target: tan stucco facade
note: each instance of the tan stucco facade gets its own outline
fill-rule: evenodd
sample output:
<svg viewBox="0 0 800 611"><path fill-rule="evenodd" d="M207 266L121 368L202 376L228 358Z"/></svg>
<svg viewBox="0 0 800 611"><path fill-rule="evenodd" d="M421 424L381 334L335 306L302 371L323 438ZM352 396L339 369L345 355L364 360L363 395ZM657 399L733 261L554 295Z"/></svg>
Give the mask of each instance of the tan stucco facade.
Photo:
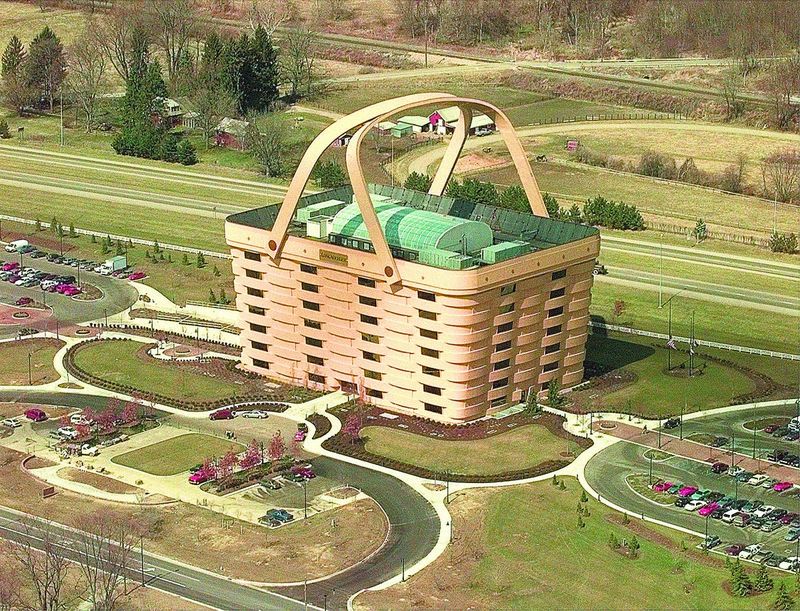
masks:
<svg viewBox="0 0 800 611"><path fill-rule="evenodd" d="M336 133L359 126L346 155L355 199L363 213L376 252L367 252L288 234L290 222L308 177L296 177L271 230L226 222L226 237L234 257L233 268L242 329L243 365L252 371L309 387L348 390L379 406L446 422L469 421L522 400L530 389L538 393L554 378L567 388L582 380L594 262L599 253L599 235L536 251L503 262L456 271L393 258L376 218L358 158L358 146L369 128L397 112L430 103L463 104L464 126L473 107L491 115L513 152L523 151L507 119L500 111L483 102L439 94L427 96L408 96L354 113L323 132L323 144ZM466 137L457 130L439 173L430 192L442 193ZM523 153L520 174L534 212L542 214L541 196ZM310 145L314 161L328 147ZM305 157L299 171L305 173L310 160ZM519 154L514 160L520 170Z"/></svg>

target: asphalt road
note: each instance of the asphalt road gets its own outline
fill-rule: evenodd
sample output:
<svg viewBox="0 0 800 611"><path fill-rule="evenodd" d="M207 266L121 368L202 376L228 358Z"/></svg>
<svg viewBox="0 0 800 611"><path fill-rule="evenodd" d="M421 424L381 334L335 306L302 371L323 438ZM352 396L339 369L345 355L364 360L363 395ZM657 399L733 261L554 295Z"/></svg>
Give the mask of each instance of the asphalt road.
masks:
<svg viewBox="0 0 800 611"><path fill-rule="evenodd" d="M133 554L127 576L130 583L141 583L143 574L146 585L187 599L200 604L219 609L288 610L298 610L306 608L303 602L290 599L282 595L238 584L227 579L193 569L152 555L146 551L142 554ZM40 520L0 507L0 536L8 540L31 545L41 550L48 530L56 535L60 551L70 560L80 559L81 534L63 526L52 524L48 526Z"/></svg>
<svg viewBox="0 0 800 611"><path fill-rule="evenodd" d="M301 600L306 594L308 601L322 608L345 609L347 600L353 593L379 584L401 573L404 566L409 567L424 558L434 547L439 535L439 520L433 507L413 489L395 477L328 457L316 457L314 461L315 470L321 476L343 482L359 489L374 499L385 511L390 523L389 539L384 547L366 561L331 578L302 587L277 587L271 589L291 598ZM0 391L0 401L12 400L52 405L103 408L109 399L102 396L33 391ZM222 608L243 608L241 604L232 607L222 606ZM303 578L298 574L298 582ZM248 609L261 607L243 607Z"/></svg>
<svg viewBox="0 0 800 611"><path fill-rule="evenodd" d="M29 288L18 287L7 282L0 282L0 302L13 303L17 298L25 296L40 301L44 300L46 304L54 308L54 312L61 324L78 323L101 318L106 314L110 316L126 309L136 303L138 295L135 289L125 281L82 270L80 274L81 282L95 285L104 293L100 299L92 301L81 301L56 293L45 293L39 287ZM78 276L77 268L48 262L45 258L33 259L23 254L22 261L23 267L30 267L50 273ZM0 250L0 262L10 261L19 262L20 256ZM0 336L4 333L0 327Z"/></svg>

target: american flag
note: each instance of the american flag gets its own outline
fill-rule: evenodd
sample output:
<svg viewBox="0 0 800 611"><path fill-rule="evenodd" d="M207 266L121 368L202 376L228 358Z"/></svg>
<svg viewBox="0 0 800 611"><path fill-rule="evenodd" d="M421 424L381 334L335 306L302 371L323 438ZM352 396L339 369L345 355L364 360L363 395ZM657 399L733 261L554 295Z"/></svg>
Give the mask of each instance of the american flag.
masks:
<svg viewBox="0 0 800 611"><path fill-rule="evenodd" d="M672 337L670 337L666 345L666 347L671 348L669 349L677 350L677 347L675 341Z"/></svg>

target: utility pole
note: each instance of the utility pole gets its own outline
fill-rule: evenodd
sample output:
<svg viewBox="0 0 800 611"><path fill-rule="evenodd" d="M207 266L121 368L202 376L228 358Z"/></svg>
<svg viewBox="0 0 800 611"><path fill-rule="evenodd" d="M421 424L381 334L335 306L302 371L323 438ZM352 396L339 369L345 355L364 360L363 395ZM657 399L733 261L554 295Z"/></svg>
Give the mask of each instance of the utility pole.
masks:
<svg viewBox="0 0 800 611"><path fill-rule="evenodd" d="M658 307L660 310L663 306L663 233L659 233L659 303Z"/></svg>
<svg viewBox="0 0 800 611"><path fill-rule="evenodd" d="M60 90L60 146L63 147L65 143L64 134L64 129L63 106L63 90Z"/></svg>
<svg viewBox="0 0 800 611"><path fill-rule="evenodd" d="M29 386L32 385L32 369L31 365L32 353L28 351L28 368Z"/></svg>
<svg viewBox="0 0 800 611"><path fill-rule="evenodd" d="M662 420L659 416L658 431L658 449L661 449L661 434L662 424Z"/></svg>
<svg viewBox="0 0 800 611"><path fill-rule="evenodd" d="M686 404L687 402L686 393L684 399L684 404L681 409L680 424L679 422L680 430L680 440L683 440L683 422L684 414L686 410Z"/></svg>
<svg viewBox="0 0 800 611"><path fill-rule="evenodd" d="M673 341L672 336L672 305L670 300L669 304L668 327L668 334L669 338L668 349L668 372L671 371L671 352L672 348L671 345Z"/></svg>

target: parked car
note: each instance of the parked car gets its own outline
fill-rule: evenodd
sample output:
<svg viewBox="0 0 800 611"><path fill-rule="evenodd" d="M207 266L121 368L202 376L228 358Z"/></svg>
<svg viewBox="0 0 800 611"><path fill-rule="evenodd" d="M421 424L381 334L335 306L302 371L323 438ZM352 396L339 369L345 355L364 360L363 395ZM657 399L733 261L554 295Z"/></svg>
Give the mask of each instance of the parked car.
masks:
<svg viewBox="0 0 800 611"><path fill-rule="evenodd" d="M679 490L678 495L680 497L689 497L697 492L698 488L693 486L685 486Z"/></svg>
<svg viewBox="0 0 800 611"><path fill-rule="evenodd" d="M305 431L297 430L294 436L294 441L301 442L303 442L306 438L307 434Z"/></svg>
<svg viewBox="0 0 800 611"><path fill-rule="evenodd" d="M775 486L774 485L778 483L778 480L773 478L768 478L768 479L764 481L761 485L762 488L767 489L771 489Z"/></svg>
<svg viewBox="0 0 800 611"><path fill-rule="evenodd" d="M705 501L707 497L711 494L711 491L706 489L707 490L698 490L690 496L690 500L698 500Z"/></svg>
<svg viewBox="0 0 800 611"><path fill-rule="evenodd" d="M763 505L755 510L752 515L756 518L763 518L769 515L773 511L775 510L775 507L770 505Z"/></svg>
<svg viewBox="0 0 800 611"><path fill-rule="evenodd" d="M698 514L701 516L709 516L720 507L716 502L712 502L705 505L699 509ZM688 504L687 507L688 509Z"/></svg>
<svg viewBox="0 0 800 611"><path fill-rule="evenodd" d="M17 418L8 418L1 421L2 425L8 428L18 428L22 426L22 425Z"/></svg>
<svg viewBox="0 0 800 611"><path fill-rule="evenodd" d="M724 513L722 517L722 521L726 523L733 523L734 519L738 516L740 512L735 509L730 509Z"/></svg>
<svg viewBox="0 0 800 611"><path fill-rule="evenodd" d="M97 456L99 453L99 448L88 443L86 443L81 446L81 455L88 456Z"/></svg>
<svg viewBox="0 0 800 611"><path fill-rule="evenodd" d="M229 408L223 408L213 412L209 414L209 419L214 420L229 420L235 418L235 413Z"/></svg>
<svg viewBox="0 0 800 611"><path fill-rule="evenodd" d="M754 473L747 471L742 471L739 475L735 476L735 479L739 481L741 483L745 483L753 477Z"/></svg>
<svg viewBox="0 0 800 611"><path fill-rule="evenodd" d="M780 522L776 520L768 519L761 527L762 532L772 532L776 530L782 526Z"/></svg>
<svg viewBox="0 0 800 611"><path fill-rule="evenodd" d="M717 474L725 474L728 470L728 464L721 462L715 462L711 468L711 472Z"/></svg>
<svg viewBox="0 0 800 611"><path fill-rule="evenodd" d="M732 523L736 526L741 527L746 527L751 522L753 518L748 514L743 512L739 512L734 519Z"/></svg>
<svg viewBox="0 0 800 611"><path fill-rule="evenodd" d="M674 417L666 420L663 425L663 429L672 429L676 428L680 425L681 421L679 417Z"/></svg>
<svg viewBox="0 0 800 611"><path fill-rule="evenodd" d="M749 545L739 552L738 557L742 559L749 559L755 554L759 552L763 549L763 544L752 544Z"/></svg>
<svg viewBox="0 0 800 611"><path fill-rule="evenodd" d="M784 537L784 541L791 542L796 541L800 536L800 530L796 529L790 529Z"/></svg>
<svg viewBox="0 0 800 611"><path fill-rule="evenodd" d="M679 491L683 488L683 484L675 484L669 488L666 492L671 495L677 495Z"/></svg>
<svg viewBox="0 0 800 611"><path fill-rule="evenodd" d="M25 411L25 417L34 422L42 422L48 419L47 415L42 409L36 408L32 408Z"/></svg>
<svg viewBox="0 0 800 611"><path fill-rule="evenodd" d="M776 483L773 487L773 490L777 492L783 492L792 488L794 485L793 483L786 481Z"/></svg>
<svg viewBox="0 0 800 611"><path fill-rule="evenodd" d="M800 557L795 556L791 556L786 558L781 562L779 563L778 567L784 570L788 570L793 571L797 569L800 564Z"/></svg>
<svg viewBox="0 0 800 611"><path fill-rule="evenodd" d="M796 519L797 519L799 514L794 512L789 512L780 518L780 522L785 525L789 525Z"/></svg>
<svg viewBox="0 0 800 611"><path fill-rule="evenodd" d="M60 427L57 431L59 435L63 438L68 439L76 439L79 435L78 431L72 427L68 426L63 426L65 427Z"/></svg>
<svg viewBox="0 0 800 611"><path fill-rule="evenodd" d="M728 468L727 475L728 475L732 477L736 477L737 476L745 470L741 467L737 465L733 465Z"/></svg>
<svg viewBox="0 0 800 611"><path fill-rule="evenodd" d="M721 447L727 444L728 442L728 438L723 436L716 436L712 441L710 445L713 447Z"/></svg>
<svg viewBox="0 0 800 611"><path fill-rule="evenodd" d="M690 497L686 496L687 497L680 497L676 499L675 504L674 502L675 507L681 508L686 506L691 501Z"/></svg>
<svg viewBox="0 0 800 611"><path fill-rule="evenodd" d="M699 509L705 506L704 501L700 500L691 500L685 505L684 509L687 511L694 511Z"/></svg>
<svg viewBox="0 0 800 611"><path fill-rule="evenodd" d="M188 480L190 484L195 485L199 485L208 481L209 481L209 477L202 471L196 471L189 476Z"/></svg>
<svg viewBox="0 0 800 611"><path fill-rule="evenodd" d="M85 417L82 413L71 414L69 421L73 425L91 426L92 422Z"/></svg>
<svg viewBox="0 0 800 611"><path fill-rule="evenodd" d="M770 478L765 474L756 474L751 477L746 483L747 485L754 486L759 486L765 481Z"/></svg>
<svg viewBox="0 0 800 611"><path fill-rule="evenodd" d="M656 492L664 492L674 485L670 482L659 481L652 485L652 490Z"/></svg>
<svg viewBox="0 0 800 611"><path fill-rule="evenodd" d="M712 535L705 539L701 545L702 549L711 549L721 544L721 540L717 535Z"/></svg>
<svg viewBox="0 0 800 611"><path fill-rule="evenodd" d="M741 551L745 549L745 546L742 544L733 544L726 548L725 549L725 554L729 556L738 556Z"/></svg>
<svg viewBox="0 0 800 611"><path fill-rule="evenodd" d="M129 280L134 281L139 280L147 276L146 275L145 273L140 271L136 271L131 274L128 278Z"/></svg>
<svg viewBox="0 0 800 611"><path fill-rule="evenodd" d="M264 419L268 418L269 416L268 412L261 410L251 410L249 411L239 412L238 414L245 418Z"/></svg>

